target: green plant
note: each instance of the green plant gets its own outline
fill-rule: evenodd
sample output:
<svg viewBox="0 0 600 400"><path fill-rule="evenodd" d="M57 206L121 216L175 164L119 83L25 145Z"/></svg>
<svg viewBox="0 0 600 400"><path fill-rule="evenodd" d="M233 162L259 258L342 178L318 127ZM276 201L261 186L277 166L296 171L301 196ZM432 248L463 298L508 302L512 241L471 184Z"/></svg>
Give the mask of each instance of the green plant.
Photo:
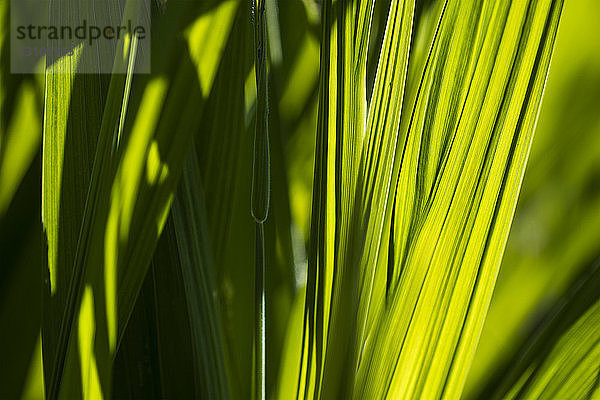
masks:
<svg viewBox="0 0 600 400"><path fill-rule="evenodd" d="M41 170L41 221L14 241L43 256L43 290L40 296L36 269L27 269L10 284L38 294L27 301L7 290L5 307L43 302L42 313L30 317L24 346L34 358L42 351L43 392L33 366L26 392L21 390L25 373L11 395L44 395L49 398L373 398L582 398L598 396L600 318L597 266L578 278L567 278L546 321L512 349L525 355L489 370L489 379L464 388L491 300L520 191L563 7L563 0L483 1L336 0L279 2L275 0L169 1L152 4L152 72L147 75L133 73L140 50L135 36L119 41L115 68L128 73L85 74L80 71L101 57L85 47L48 65L42 75L17 77L8 73L6 34L8 1L0 3L2 64L0 154L0 215L3 232L18 223L9 219L20 190L39 191ZM92 17L95 11L87 2L51 0L52 16L64 15L77 4L80 15ZM29 262L15 251L7 265ZM123 18L140 18L130 7ZM34 243L43 228L44 247ZM41 347L33 350L40 326ZM41 137L41 156L34 157ZM30 133L17 140L19 129Z"/></svg>

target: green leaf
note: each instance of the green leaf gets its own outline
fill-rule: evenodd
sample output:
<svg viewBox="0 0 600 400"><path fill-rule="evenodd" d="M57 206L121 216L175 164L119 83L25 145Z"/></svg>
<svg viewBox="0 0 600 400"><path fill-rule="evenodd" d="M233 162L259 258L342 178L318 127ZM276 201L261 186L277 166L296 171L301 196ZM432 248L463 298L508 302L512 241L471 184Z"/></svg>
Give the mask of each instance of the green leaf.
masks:
<svg viewBox="0 0 600 400"><path fill-rule="evenodd" d="M319 126L318 126L308 280L297 396L377 398L453 398L460 395L489 303L517 199L541 99L563 2L549 0L513 3L499 2L436 2L419 10L420 21L413 29L414 2L391 1L384 38L368 114L364 124L366 89L364 48L368 42L371 9L366 2L324 2Z"/></svg>
<svg viewBox="0 0 600 400"><path fill-rule="evenodd" d="M460 394L490 299L518 194L547 73L562 3L553 1L535 1L512 4L499 2L479 3L446 3L419 86L413 108L403 114L400 130L402 151L396 153L399 171L396 189L387 199L391 203L393 219L390 250L378 261L377 268L387 268L387 274L380 273L381 281L367 298L384 299L385 305L372 316L367 315L367 329L356 385L365 396L420 397L455 397Z"/></svg>
<svg viewBox="0 0 600 400"><path fill-rule="evenodd" d="M326 2L322 6L322 33L319 111L316 143L310 242L308 255L309 265L304 318L304 323L297 391L292 387L287 395L318 396L322 389L325 396L330 396L338 390L349 369L345 362L348 355L347 346L352 344L352 337L348 333L352 331L352 281L357 272L355 268L347 268L352 265L351 254L347 253L356 224L353 214L366 116L366 61L372 6L372 2ZM337 313L333 310L350 305L344 313ZM341 287L333 292L332 287Z"/></svg>
<svg viewBox="0 0 600 400"><path fill-rule="evenodd" d="M481 393L482 398L511 398L527 399L552 398L588 399L598 395L600 368L598 361L600 357L600 296L598 290L600 283L600 263L596 262L594 266L587 271L582 278L576 279L566 295L556 303L543 322L530 336L530 340L522 348L515 352L515 356L507 366L498 381L491 381L486 390Z"/></svg>
<svg viewBox="0 0 600 400"><path fill-rule="evenodd" d="M229 398L229 391L224 360L224 349L219 309L217 300L212 258L207 236L207 223L203 190L195 152L191 151L186 163L181 181L168 219L155 253L152 270L149 272L120 346L115 367L115 397L121 398L152 397L179 398L193 393L196 398ZM142 370L144 374L128 377L131 370ZM155 354L157 359L148 359Z"/></svg>
<svg viewBox="0 0 600 400"><path fill-rule="evenodd" d="M12 94L15 96L14 111L11 116L10 121L5 129L3 120L0 124L0 183L0 217L6 212L13 197L38 152L41 139L41 123L39 107L40 97L40 92L33 79L25 79L17 92ZM0 107L5 108L6 104L1 104ZM5 110L3 108L2 113L3 119Z"/></svg>
<svg viewBox="0 0 600 400"><path fill-rule="evenodd" d="M225 399L229 397L225 370L220 316L216 295L216 283L213 274L214 268L207 235L208 230L205 213L205 202L199 170L195 152L192 151L184 169L182 181L172 209L174 227L190 321L191 337L195 376L200 381L196 384L198 397Z"/></svg>
<svg viewBox="0 0 600 400"><path fill-rule="evenodd" d="M180 154L190 146L193 134L200 128L200 110L211 87L238 3L231 1L217 5L182 3L169 8L156 27L163 40L173 42L172 46L154 45L152 75L144 77L113 74L106 99L92 96L72 82L83 78L73 70L68 70L70 60L62 59L53 67L69 74L54 74L48 83L47 114L54 117L46 120L44 158L44 222L48 238L50 302L56 305L46 312L45 366L50 378L46 380L49 397L99 397L110 393L112 363L119 343L141 287L157 241L164 224L185 160ZM84 172L90 170L93 163L76 149L69 149L67 155L79 162L75 171L62 166L65 139L94 143L94 138L86 135L83 125L88 118L97 121L90 112L68 112L68 107L82 107L87 99L94 102L94 112L102 117L91 178ZM74 197L84 214L70 213L68 221L62 210L66 198L60 198L61 186ZM194 43L210 42L211 57L202 57ZM130 40L125 54L130 56L118 62L126 62L135 55L135 40ZM63 180L63 172L68 170L82 179L74 183ZM127 98L132 77L137 90L129 107ZM71 234L70 240L59 240L58 234ZM193 21L184 42L182 32ZM92 83L99 81L97 76L84 76ZM65 134L66 127L72 126L72 130Z"/></svg>
<svg viewBox="0 0 600 400"><path fill-rule="evenodd" d="M41 370L39 360L40 350L39 337L41 313L40 269L42 252L40 218L40 175L41 171L40 150L44 77L40 74L11 74L10 34L11 22L10 1L0 0L0 255L0 327L0 376L0 398L16 398L28 396L33 399L43 397L42 383L37 372Z"/></svg>
<svg viewBox="0 0 600 400"><path fill-rule="evenodd" d="M510 352L505 349L519 348L528 339L526 325L546 312L546 308L560 296L573 278L590 265L598 255L598 242L600 238L600 192L594 189L600 172L600 115L594 112L600 104L600 93L596 89L600 81L600 54L590 37L598 37L600 27L592 20L600 11L600 2L587 1L565 2L550 70L522 189L494 293L481 338L465 387L465 398L471 398L499 367L509 360Z"/></svg>

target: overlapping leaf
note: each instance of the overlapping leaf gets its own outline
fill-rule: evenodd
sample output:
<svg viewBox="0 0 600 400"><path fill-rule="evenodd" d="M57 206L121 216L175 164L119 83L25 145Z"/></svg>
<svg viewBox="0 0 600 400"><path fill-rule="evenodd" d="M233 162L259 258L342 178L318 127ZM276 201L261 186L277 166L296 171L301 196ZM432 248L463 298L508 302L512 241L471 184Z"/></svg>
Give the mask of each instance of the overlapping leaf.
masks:
<svg viewBox="0 0 600 400"><path fill-rule="evenodd" d="M309 276L304 315L304 328L298 386L299 397L354 396L358 398L454 398L460 394L486 312L517 199L541 99L561 9L562 1L518 2L434 2L419 9L419 20L413 30L414 3L392 0L367 120L361 103L366 100L362 46L368 42L371 8L361 2L325 2L323 6L323 39L321 63L321 93L315 169ZM357 42L344 41L346 32L353 32ZM355 17L354 25L346 19L346 11Z"/></svg>
<svg viewBox="0 0 600 400"><path fill-rule="evenodd" d="M597 263L583 273L583 277L575 280L566 294L557 303L540 326L530 336L530 340L518 351L497 380L492 379L479 396L480 398L531 399L547 398L592 399L600 395L600 305L600 296L598 289L600 282L600 263Z"/></svg>
<svg viewBox="0 0 600 400"><path fill-rule="evenodd" d="M174 45L154 47L152 75L135 79L132 85L139 85L130 107L135 118L128 118L128 100L132 79L132 70L126 75L113 74L108 88L106 79L95 75L83 76L77 73L77 62L85 62L86 58L63 58L49 68L44 133L44 223L47 234L49 275L44 343L47 392L50 398L79 396L90 397L107 396L110 390L111 368L118 344L131 313L169 209L185 160L180 154L190 146L193 133L198 130L203 102L210 91L238 4L235 0L217 4L178 3L170 7L157 28L162 40ZM131 38L124 44L129 56L121 61L133 65L136 40ZM188 25L187 42L183 40L182 32ZM99 94L94 96L90 91L94 86Z"/></svg>
<svg viewBox="0 0 600 400"><path fill-rule="evenodd" d="M365 354L359 367L358 386L366 393L404 397L457 396L461 391L466 372L481 329L514 209L537 115L561 8L558 2L534 2L519 4L488 2L467 4L448 3L443 11L412 113L410 119L403 153L398 153L400 170L396 192L389 200L394 201L393 249L384 260L392 264L385 279L387 291L371 294L386 297L386 308L374 317L373 328L367 332ZM379 383L368 379L372 373L381 376Z"/></svg>
<svg viewBox="0 0 600 400"><path fill-rule="evenodd" d="M467 400L473 397L487 380L510 359L512 352L505 349L519 349L527 339L527 327L545 314L548 306L560 296L574 276L587 267L597 257L600 238L600 194L595 183L600 173L600 118L595 111L600 103L600 93L596 89L600 80L600 54L597 50L596 41L588 39L600 34L600 26L592 22L600 10L600 3L585 0L565 3L539 119L523 184L523 190L519 200L494 294L474 360L468 376L464 396Z"/></svg>

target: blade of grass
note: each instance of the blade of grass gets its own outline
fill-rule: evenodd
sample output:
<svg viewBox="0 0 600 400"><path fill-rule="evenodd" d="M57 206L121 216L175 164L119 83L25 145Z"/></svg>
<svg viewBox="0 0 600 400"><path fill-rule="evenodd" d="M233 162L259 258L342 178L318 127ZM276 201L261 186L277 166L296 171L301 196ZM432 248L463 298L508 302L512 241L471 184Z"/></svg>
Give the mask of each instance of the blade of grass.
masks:
<svg viewBox="0 0 600 400"><path fill-rule="evenodd" d="M179 151L188 147L191 136L199 127L198 106L202 106L203 95L209 92L220 59L221 45L227 38L231 24L224 23L235 14L237 2L230 1L210 11L204 3L200 9L197 5L184 3L172 7L174 11L163 25L164 38L173 38L174 46L158 46L154 49L158 56L154 65L155 76L142 83L143 94L137 106L146 112L136 113L136 121L123 124L130 132L115 153L112 145L117 141L113 134L122 118L123 96L127 81L125 75L113 75L103 120L82 228L77 245L78 250L72 258L74 267L64 316L57 319L61 324L56 362L52 368L53 378L48 381L50 398L77 396L79 378L77 371L77 344L70 332L79 325L79 340L85 347L80 360L87 365L81 371L96 374L100 384L84 385L84 389L102 390L95 397L109 392L112 360L141 286L152 254L148 249L154 247L162 227L183 166ZM189 37L190 46L204 39L210 45L211 57L196 59L198 52L194 47L190 57L198 63L190 63L183 41L175 39L195 11L206 14L190 29ZM48 188L48 194L60 187L60 173ZM58 100L70 100L62 92L51 91L48 96L64 96ZM196 79L202 84L190 91L189 83ZM50 169L54 167L52 152L47 152ZM55 220L45 220L50 229L56 229ZM219 29L204 29L219 20ZM77 313L79 300L85 286L85 295ZM56 127L51 123L48 128L49 133ZM68 119L64 114L58 124ZM167 96L167 88L170 83L171 89ZM160 109L164 114L158 119Z"/></svg>
<svg viewBox="0 0 600 400"><path fill-rule="evenodd" d="M518 193L548 68L562 2L547 0L513 4L497 2L436 2L426 13L426 23L416 26L415 50L409 54L414 6L412 2L392 2L379 61L380 67L369 109L364 147L360 136L353 142L353 124L361 118L352 116L352 110L360 110L361 94L352 103L352 88L363 88L360 57L353 58L362 45L343 42L346 10L357 19L358 32L368 19L355 4L325 3L323 7L323 34L320 113L316 155L309 271L297 396L407 397L455 397L460 393L485 315ZM352 151L343 147L356 142L364 157L354 175ZM339 387L341 375L351 381L357 372L351 390ZM344 67L357 62L358 75L347 77ZM364 246L349 246L354 233L364 239ZM354 308L359 310L357 326L353 326ZM321 372L329 380L320 388ZM340 210L359 210L345 217ZM358 287L353 289L354 276L361 279ZM355 192L360 203L352 207ZM357 289L360 295L356 304L353 296ZM326 338L336 338L332 347ZM353 350L348 358L347 343Z"/></svg>
<svg viewBox="0 0 600 400"><path fill-rule="evenodd" d="M265 6L267 0L254 0L252 7L254 22L254 36L256 57L255 62L256 84L256 124L255 128L251 210L256 223L255 277L254 282L254 349L253 354L254 362L253 399L262 400L266 398L266 369L265 302L265 248L264 223L268 217L270 198L270 165L268 99L267 54L268 48Z"/></svg>
<svg viewBox="0 0 600 400"><path fill-rule="evenodd" d="M594 112L600 105L600 93L596 89L600 82L600 69L590 67L598 64L599 55L594 42L587 38L600 36L600 26L595 23L594 16L600 13L600 3L587 1L565 2L554 54L526 173L498 279L479 345L468 375L464 398L471 398L498 367L508 360L509 353L504 349L517 347L528 338L522 326L539 317L539 310L560 296L573 278L597 256L600 236L600 192L594 190L600 171L600 115ZM517 298L513 293L525 293Z"/></svg>
<svg viewBox="0 0 600 400"><path fill-rule="evenodd" d="M348 348L353 342L352 333L355 300L352 287L357 270L351 258L353 230L358 229L354 212L360 159L366 119L366 60L373 1L358 2L326 1L322 7L321 85L319 93L319 112L316 145L310 245L308 254L309 264L301 355L297 389L297 397L319 396L322 390L324 397L331 396L339 390L342 382L351 377ZM334 312L344 307L344 312Z"/></svg>
<svg viewBox="0 0 600 400"><path fill-rule="evenodd" d="M407 128L402 151L395 154L400 164L396 192L389 195L396 208L393 223L394 263L383 287L372 295L386 298L384 307L373 318L372 328L367 333L357 384L361 396L420 397L455 397L461 391L467 369L479 335L497 272L518 193L546 76L562 2L534 1L522 5L494 2L479 4L448 3L441 20L439 34L434 39L431 57L426 66L413 111L401 125Z"/></svg>

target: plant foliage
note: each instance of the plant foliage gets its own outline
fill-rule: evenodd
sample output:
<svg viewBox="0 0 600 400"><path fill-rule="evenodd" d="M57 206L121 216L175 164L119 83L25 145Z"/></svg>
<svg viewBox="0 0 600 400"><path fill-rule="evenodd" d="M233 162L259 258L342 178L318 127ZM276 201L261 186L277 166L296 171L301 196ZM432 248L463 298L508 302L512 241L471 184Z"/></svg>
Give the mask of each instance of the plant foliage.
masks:
<svg viewBox="0 0 600 400"><path fill-rule="evenodd" d="M0 237L6 283L0 281L0 344L14 368L0 375L0 397L67 399L133 398L282 399L594 398L600 395L600 283L591 245L585 248L589 268L564 274L560 291L545 308L544 317L517 341L516 326L540 304L541 279L531 291L531 301L516 311L505 331L509 347L504 360L488 348L487 332L505 298L501 273L498 301L491 303L499 271L523 275L523 270L501 267L530 153L563 8L563 0L320 0L221 0L152 2L151 74L138 74L139 37L129 35L118 42L113 74L83 73L106 55L83 46L56 60L42 58L37 76L9 74L9 1L0 0ZM94 1L50 0L50 23L75 10L80 18L94 19ZM124 0L118 19L138 21L144 17L130 0ZM18 318L11 310L42 310ZM517 259L510 243L505 262ZM533 167L543 163L534 151ZM523 219L516 211L517 232ZM591 170L592 160L578 171Z"/></svg>

